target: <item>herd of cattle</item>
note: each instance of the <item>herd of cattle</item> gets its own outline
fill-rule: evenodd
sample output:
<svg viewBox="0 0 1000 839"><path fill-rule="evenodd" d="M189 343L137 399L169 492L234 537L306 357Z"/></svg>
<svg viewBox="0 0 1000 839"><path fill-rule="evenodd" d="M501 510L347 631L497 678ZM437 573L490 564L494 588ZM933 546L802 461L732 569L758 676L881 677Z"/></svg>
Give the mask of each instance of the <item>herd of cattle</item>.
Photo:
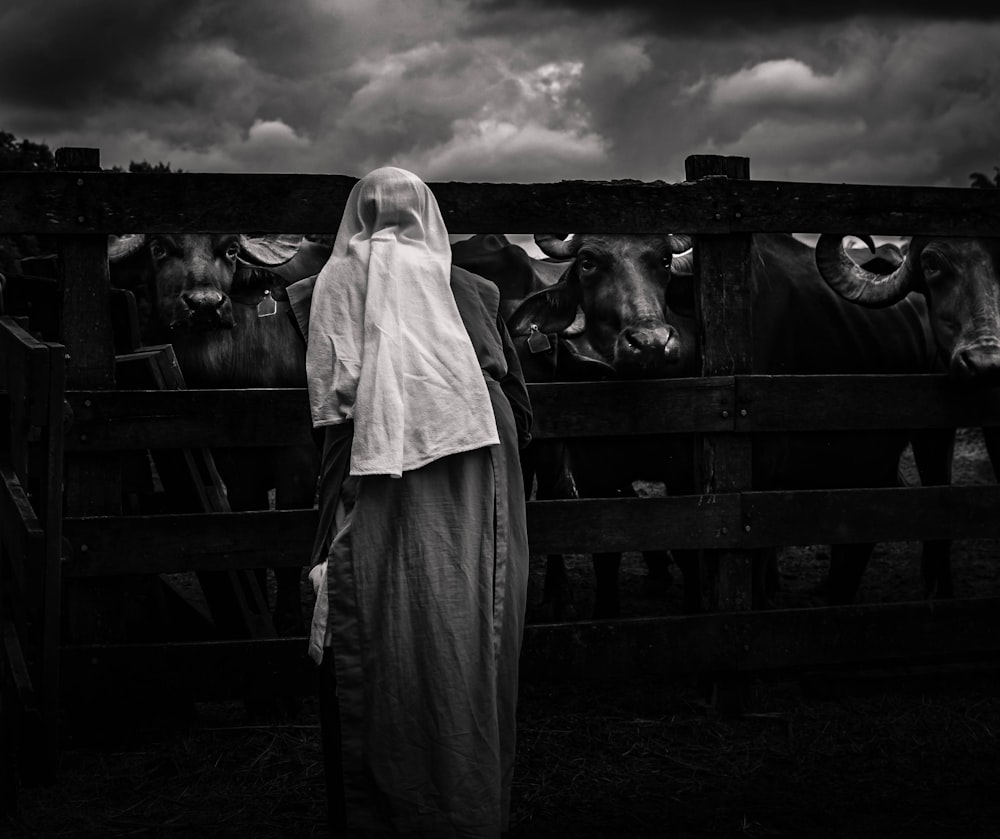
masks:
<svg viewBox="0 0 1000 839"><path fill-rule="evenodd" d="M853 374L949 372L956 378L986 385L1000 382L1000 239L914 239L905 246L870 249L845 249L845 236L821 236L815 248L787 234L753 236L751 285L754 374ZM495 282L501 290L503 312L529 382L659 378L701 375L691 239L683 236L538 235L534 238L546 259L534 258L500 234L480 235L453 244L453 262ZM304 387L304 338L289 306L287 287L320 271L330 244L300 237L191 234L114 236L108 247L112 284L135 294L143 343L172 343L189 388ZM752 477L754 489L802 489L894 486L903 449L911 442L923 483L949 483L954 432L875 432L759 434L753 448ZM541 499L632 495L635 480L662 481L669 494L695 493L693 438L686 434L585 441L535 440L524 453L525 479ZM234 511L267 508L272 488L278 509L312 507L319 451L310 446L260 452L236 449L214 453ZM832 546L829 585L830 601L845 604L854 598L873 544ZM668 579L671 557L683 573L686 606L696 609L700 589L696 554L665 548L645 555L651 586ZM595 618L618 614L617 554L595 554ZM927 596L952 595L947 544L927 543L922 567ZM276 625L301 628L299 570L285 569L277 578ZM761 556L754 597L768 598L773 556ZM549 557L547 598L559 601L560 557ZM995 472L1000 473L1000 440L986 429L986 440Z"/></svg>

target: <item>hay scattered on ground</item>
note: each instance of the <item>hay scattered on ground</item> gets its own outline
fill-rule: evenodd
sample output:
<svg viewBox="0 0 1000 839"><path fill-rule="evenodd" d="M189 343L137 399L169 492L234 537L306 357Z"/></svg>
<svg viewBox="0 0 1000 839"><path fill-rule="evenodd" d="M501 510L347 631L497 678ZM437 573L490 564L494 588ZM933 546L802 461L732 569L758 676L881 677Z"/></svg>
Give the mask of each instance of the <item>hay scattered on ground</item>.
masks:
<svg viewBox="0 0 1000 839"><path fill-rule="evenodd" d="M814 837L818 839L909 837L996 837L1000 823L1000 675L993 669L930 675L908 671L868 676L815 676L806 692L798 681L754 685L752 713L734 719L713 713L695 685L642 681L613 685L524 685L519 713L519 750L513 798L511 839L541 839L573 837ZM11 839L154 837L317 837L326 835L322 760L315 703L307 700L294 719L271 724L252 721L238 705L199 706L195 719L151 729L76 736L63 753L57 786L23 790L19 817L5 823Z"/></svg>

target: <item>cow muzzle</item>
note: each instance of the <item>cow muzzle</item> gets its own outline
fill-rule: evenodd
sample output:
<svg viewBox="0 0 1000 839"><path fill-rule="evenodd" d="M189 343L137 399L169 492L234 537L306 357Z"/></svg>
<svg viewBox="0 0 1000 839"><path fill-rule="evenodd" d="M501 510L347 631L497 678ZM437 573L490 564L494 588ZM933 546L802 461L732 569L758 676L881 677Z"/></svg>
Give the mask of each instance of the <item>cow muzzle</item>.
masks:
<svg viewBox="0 0 1000 839"><path fill-rule="evenodd" d="M1000 342L989 340L972 343L956 348L951 358L951 372L954 377L962 381L976 384L993 385L1000 383Z"/></svg>
<svg viewBox="0 0 1000 839"><path fill-rule="evenodd" d="M170 325L171 329L182 328L205 330L234 328L234 321L231 302L227 295L216 289L206 288L182 292L181 303L176 312L177 316Z"/></svg>
<svg viewBox="0 0 1000 839"><path fill-rule="evenodd" d="M648 323L628 327L619 334L615 347L615 366L620 372L647 377L663 376L671 373L674 366L681 360L681 343L679 334L673 326L661 323Z"/></svg>

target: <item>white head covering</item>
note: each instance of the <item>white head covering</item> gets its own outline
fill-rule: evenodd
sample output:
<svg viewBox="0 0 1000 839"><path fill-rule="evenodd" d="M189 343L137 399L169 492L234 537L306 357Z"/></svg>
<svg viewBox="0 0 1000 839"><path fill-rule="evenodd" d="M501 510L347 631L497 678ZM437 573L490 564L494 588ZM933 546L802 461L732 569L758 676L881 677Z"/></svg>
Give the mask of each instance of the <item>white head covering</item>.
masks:
<svg viewBox="0 0 1000 839"><path fill-rule="evenodd" d="M354 475L385 474L395 476L451 454L499 443L497 428L485 379L450 288L451 253L447 230L433 194L418 177L402 169L387 166L370 172L356 184L348 199L332 254L317 278L311 305L307 351L307 375L313 424L318 427L355 419L350 472Z"/></svg>

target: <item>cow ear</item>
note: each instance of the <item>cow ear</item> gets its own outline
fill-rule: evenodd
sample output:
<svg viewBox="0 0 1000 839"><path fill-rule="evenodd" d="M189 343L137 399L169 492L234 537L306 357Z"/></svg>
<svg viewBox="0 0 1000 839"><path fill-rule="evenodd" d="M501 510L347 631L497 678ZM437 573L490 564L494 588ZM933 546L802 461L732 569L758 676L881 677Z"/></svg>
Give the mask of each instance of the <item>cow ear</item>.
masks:
<svg viewBox="0 0 1000 839"><path fill-rule="evenodd" d="M579 305L578 293L567 282L561 281L548 288L528 296L517 308L506 321L511 335L527 335L533 326L543 333L554 333L561 332L575 322Z"/></svg>
<svg viewBox="0 0 1000 839"><path fill-rule="evenodd" d="M284 234L258 237L240 236L240 259L248 264L260 267L273 267L289 261L296 253L303 239L300 234Z"/></svg>

